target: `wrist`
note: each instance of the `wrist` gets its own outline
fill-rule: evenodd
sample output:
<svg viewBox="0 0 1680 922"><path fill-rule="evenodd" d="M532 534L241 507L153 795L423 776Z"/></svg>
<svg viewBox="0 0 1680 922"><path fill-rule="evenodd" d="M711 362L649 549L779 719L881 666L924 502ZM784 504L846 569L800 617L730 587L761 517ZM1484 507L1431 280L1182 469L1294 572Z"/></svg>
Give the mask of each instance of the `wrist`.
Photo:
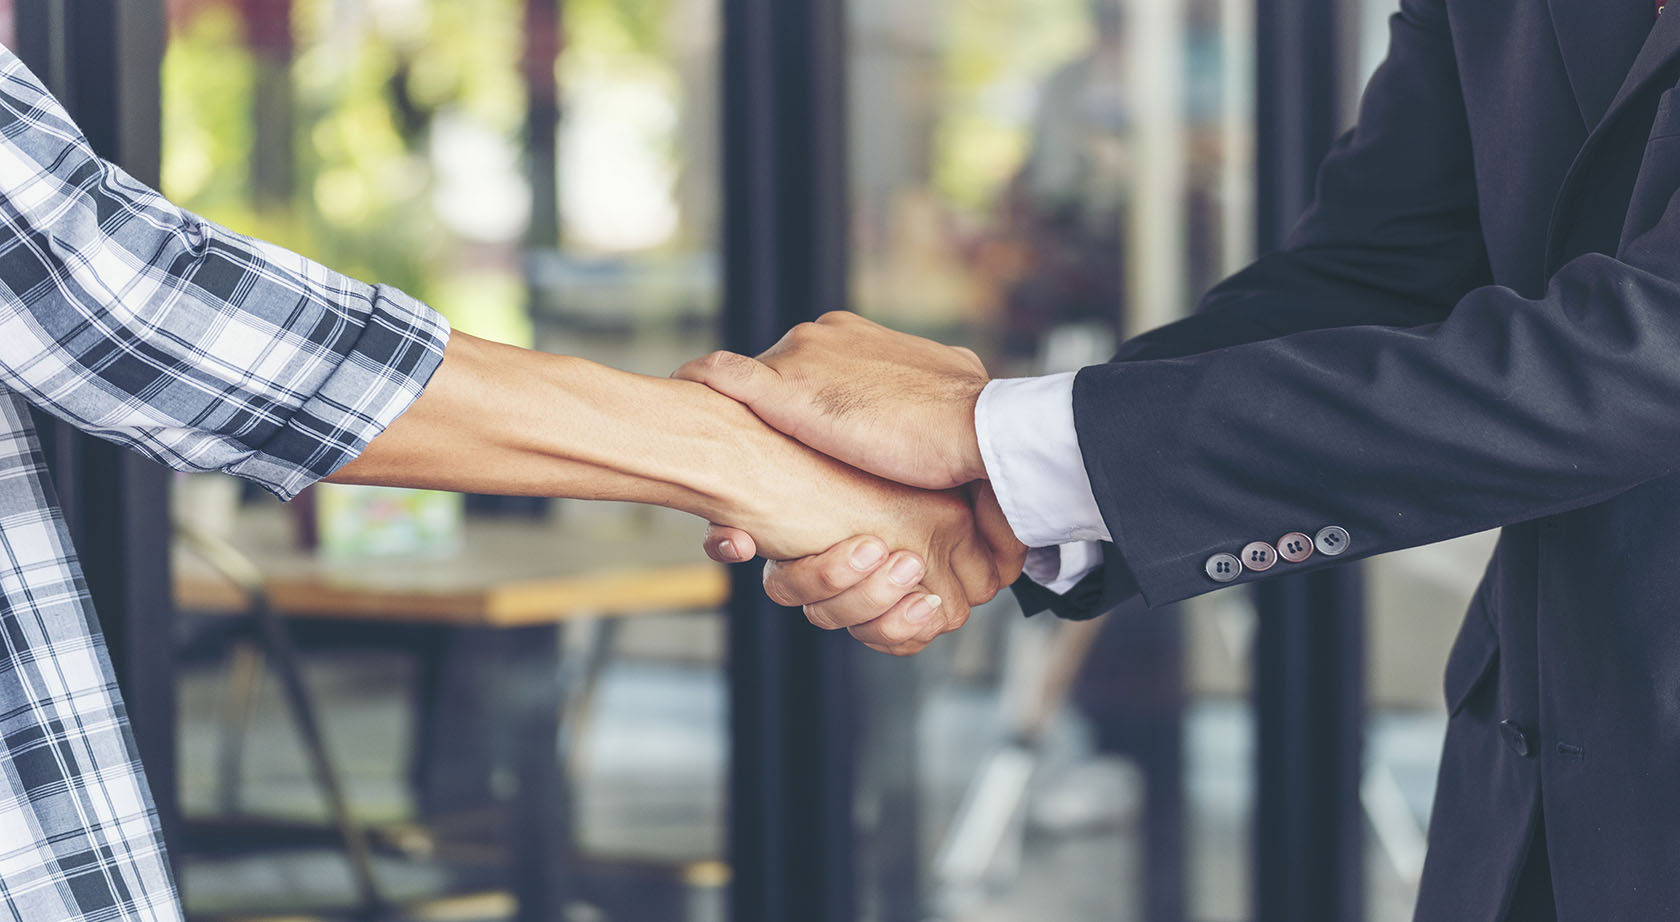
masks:
<svg viewBox="0 0 1680 922"><path fill-rule="evenodd" d="M740 504L745 464L752 463L751 450L741 447L762 425L749 409L701 385L629 373L574 357L540 356L540 373L511 383L498 401L509 420L496 426L530 459L536 488L523 492L660 505L722 522L721 513Z"/></svg>
<svg viewBox="0 0 1680 922"><path fill-rule="evenodd" d="M988 476L984 456L980 444L977 416L982 395L990 382L984 378L969 384L960 395L956 403L956 430L961 434L957 442L959 449L954 482L958 484L986 480Z"/></svg>

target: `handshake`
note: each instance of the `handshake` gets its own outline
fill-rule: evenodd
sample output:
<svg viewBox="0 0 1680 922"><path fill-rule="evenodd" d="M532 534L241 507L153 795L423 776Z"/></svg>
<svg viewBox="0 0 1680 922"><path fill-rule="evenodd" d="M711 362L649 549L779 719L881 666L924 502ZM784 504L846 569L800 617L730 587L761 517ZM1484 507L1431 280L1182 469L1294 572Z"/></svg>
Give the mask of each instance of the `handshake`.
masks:
<svg viewBox="0 0 1680 922"><path fill-rule="evenodd" d="M740 451L729 452L714 504L700 511L714 522L706 537L707 553L720 562L741 562L761 554L768 558L764 588L778 604L801 606L814 626L847 631L869 648L895 655L917 654L938 636L964 625L973 606L988 601L1020 574L1027 550L1015 537L987 480L974 422L975 405L990 378L974 352L893 331L850 313L833 313L794 329L757 359L723 352L690 362L672 377L708 386L752 412L730 420L719 438Z"/></svg>

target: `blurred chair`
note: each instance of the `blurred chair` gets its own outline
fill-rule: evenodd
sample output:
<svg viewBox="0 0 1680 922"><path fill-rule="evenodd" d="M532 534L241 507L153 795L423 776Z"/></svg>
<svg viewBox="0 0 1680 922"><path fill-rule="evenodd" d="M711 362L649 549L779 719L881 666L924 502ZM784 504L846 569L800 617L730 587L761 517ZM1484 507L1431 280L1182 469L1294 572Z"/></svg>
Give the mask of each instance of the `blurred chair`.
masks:
<svg viewBox="0 0 1680 922"><path fill-rule="evenodd" d="M217 785L217 799L225 817L236 821L240 816L239 788L246 734L265 663L271 665L281 687L287 711L302 742L313 779L327 805L332 825L347 859L358 896L358 916L378 919L389 909L373 870L366 832L349 808L342 779L328 750L314 706L303 684L297 653L287 630L271 606L259 569L234 546L183 523L175 523L175 537L247 597L247 612L223 628L236 633L227 655L224 672L229 692L221 712Z"/></svg>

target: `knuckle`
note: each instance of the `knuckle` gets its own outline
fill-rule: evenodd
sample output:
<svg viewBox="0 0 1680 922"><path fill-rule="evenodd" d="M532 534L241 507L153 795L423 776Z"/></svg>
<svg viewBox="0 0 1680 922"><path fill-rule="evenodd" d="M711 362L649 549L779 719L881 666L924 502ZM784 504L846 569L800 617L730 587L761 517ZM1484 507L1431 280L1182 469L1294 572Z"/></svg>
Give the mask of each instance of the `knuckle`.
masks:
<svg viewBox="0 0 1680 922"><path fill-rule="evenodd" d="M832 616L823 606L813 604L804 606L803 610L808 622L817 628L826 631L835 631L840 629L841 625L836 622Z"/></svg>
<svg viewBox="0 0 1680 922"><path fill-rule="evenodd" d="M910 590L892 584L889 576L879 575L867 583L860 591L860 603L878 615L886 613L894 607L908 595Z"/></svg>
<svg viewBox="0 0 1680 922"><path fill-rule="evenodd" d="M820 569L817 575L817 580L821 589L828 593L830 598L851 588L851 583L847 578L842 562L831 562Z"/></svg>
<svg viewBox="0 0 1680 922"><path fill-rule="evenodd" d="M719 350L709 355L704 361L704 367L709 374L723 378L746 379L754 375L757 370L757 362L753 358L733 352Z"/></svg>
<svg viewBox="0 0 1680 922"><path fill-rule="evenodd" d="M763 587L766 594L774 603L784 606L790 606L798 604L781 579L781 569L773 562L766 565L763 574Z"/></svg>
<svg viewBox="0 0 1680 922"><path fill-rule="evenodd" d="M902 617L888 617L881 620L879 628L879 633L884 640L896 645L908 643L917 640L920 631L915 626L910 624Z"/></svg>
<svg viewBox="0 0 1680 922"><path fill-rule="evenodd" d="M710 370L728 367L732 363L741 357L736 354L722 349L710 353L699 360L698 364L701 368Z"/></svg>

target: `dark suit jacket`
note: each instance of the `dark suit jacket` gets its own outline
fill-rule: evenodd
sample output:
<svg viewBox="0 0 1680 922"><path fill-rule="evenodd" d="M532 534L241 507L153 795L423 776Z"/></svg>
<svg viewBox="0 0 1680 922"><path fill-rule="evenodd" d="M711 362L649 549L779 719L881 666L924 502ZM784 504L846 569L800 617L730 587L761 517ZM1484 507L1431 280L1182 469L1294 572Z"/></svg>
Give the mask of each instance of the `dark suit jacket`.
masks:
<svg viewBox="0 0 1680 922"><path fill-rule="evenodd" d="M1351 533L1351 553L1274 566L1266 578L1503 526L1503 536L1446 665L1450 720L1418 913L1420 921L1498 922L1542 810L1562 920L1680 920L1680 89L1680 10L1658 19L1647 0L1405 0L1393 23L1389 58L1366 89L1357 129L1341 139L1322 168L1316 201L1282 252L1265 258L1211 293L1196 316L1131 341L1115 361L1080 373L1073 398L1081 445L1103 516L1116 538L1103 569L1061 600L1023 586L1027 606L1083 617L1135 599L1158 606L1220 587L1203 570L1211 555L1335 524Z"/></svg>

